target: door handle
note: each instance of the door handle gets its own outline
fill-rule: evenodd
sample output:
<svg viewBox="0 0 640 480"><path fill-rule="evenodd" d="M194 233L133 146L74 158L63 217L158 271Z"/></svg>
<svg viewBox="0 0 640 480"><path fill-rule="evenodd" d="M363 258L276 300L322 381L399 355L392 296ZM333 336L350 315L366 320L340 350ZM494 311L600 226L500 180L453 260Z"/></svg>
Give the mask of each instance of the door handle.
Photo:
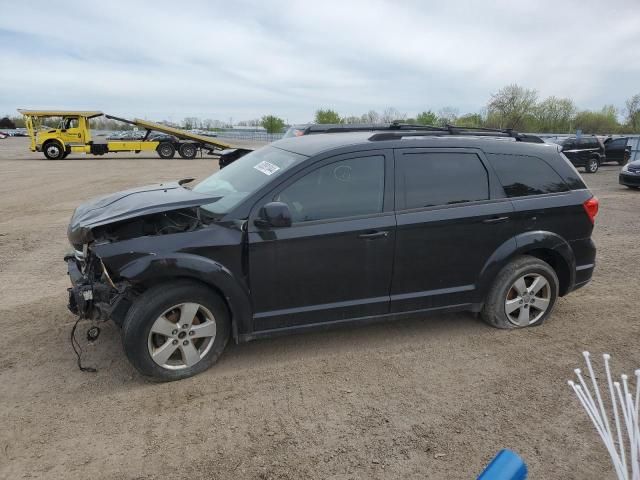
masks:
<svg viewBox="0 0 640 480"><path fill-rule="evenodd" d="M358 238L368 240L376 239L381 238L385 238L389 235L387 231L374 231L372 232L366 233L358 235Z"/></svg>
<svg viewBox="0 0 640 480"><path fill-rule="evenodd" d="M505 222L509 220L509 216L504 216L500 217L493 217L482 220L483 223L492 224Z"/></svg>

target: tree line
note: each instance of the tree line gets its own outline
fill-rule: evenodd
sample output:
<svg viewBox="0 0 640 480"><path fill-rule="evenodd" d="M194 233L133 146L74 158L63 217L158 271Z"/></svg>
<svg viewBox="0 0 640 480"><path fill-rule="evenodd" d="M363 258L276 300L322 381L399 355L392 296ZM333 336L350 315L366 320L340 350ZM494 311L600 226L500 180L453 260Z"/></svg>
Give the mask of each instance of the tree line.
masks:
<svg viewBox="0 0 640 480"><path fill-rule="evenodd" d="M541 132L567 134L580 130L584 133L603 134L628 133L640 133L640 92L626 100L624 109L619 111L612 105L605 105L599 110L580 109L571 98L560 98L553 96L540 99L537 91L520 86L515 83L504 87L491 95L485 107L478 112L460 114L456 107L445 107L436 112L430 109L422 111L412 117L393 108L388 108L381 112L371 110L359 116L342 116L333 109L317 109L312 122L324 124L389 123L396 121L415 124L441 126L453 124L468 127L509 128L524 132ZM227 122L209 119L202 120L196 117L186 117L182 122L175 124L164 121L164 123L188 129L217 130L234 126L232 118ZM237 122L236 125L247 127L262 127L269 133L280 133L287 126L285 120L275 115L265 115L259 118ZM131 125L99 118L90 120L92 128L107 130L119 130L132 129ZM5 119L19 127L25 126L22 117L8 117ZM58 121L53 119L44 123L52 127L56 126Z"/></svg>
<svg viewBox="0 0 640 480"><path fill-rule="evenodd" d="M640 133L640 93L631 97L626 101L624 111L619 111L612 105L605 105L599 110L591 110L579 109L572 99L552 96L544 99L539 99L537 91L512 84L502 88L496 93L491 95L487 104L480 112L460 114L454 107L446 107L437 112L425 110L412 117L393 108L388 109L381 113L372 110L360 116L341 116L333 109L320 109L315 112L314 123L350 124L359 123L389 123L395 121L407 123L438 126L455 125L470 127L509 128L526 132L571 133L580 130L585 133L601 134L622 133Z"/></svg>

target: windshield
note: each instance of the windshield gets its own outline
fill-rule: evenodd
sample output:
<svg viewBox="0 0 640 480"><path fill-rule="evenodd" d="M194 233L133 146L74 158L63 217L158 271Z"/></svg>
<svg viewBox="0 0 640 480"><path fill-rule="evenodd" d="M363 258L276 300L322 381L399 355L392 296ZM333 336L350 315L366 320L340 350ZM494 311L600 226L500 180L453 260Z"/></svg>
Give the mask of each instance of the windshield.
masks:
<svg viewBox="0 0 640 480"><path fill-rule="evenodd" d="M201 207L214 214L226 214L247 197L294 165L308 157L269 146L265 146L242 157L204 180L194 187L192 191L220 196L220 200Z"/></svg>

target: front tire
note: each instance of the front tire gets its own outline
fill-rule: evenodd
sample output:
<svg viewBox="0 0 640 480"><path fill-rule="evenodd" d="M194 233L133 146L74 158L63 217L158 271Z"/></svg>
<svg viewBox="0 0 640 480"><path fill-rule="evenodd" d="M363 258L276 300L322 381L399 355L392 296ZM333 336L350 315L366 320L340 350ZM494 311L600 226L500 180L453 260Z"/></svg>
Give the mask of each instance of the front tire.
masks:
<svg viewBox="0 0 640 480"><path fill-rule="evenodd" d="M227 344L230 332L230 320L227 308L223 300L213 291L203 285L188 281L182 281L171 284L164 284L151 288L139 297L130 309L123 324L123 346L128 359L141 374L162 381L174 381L198 374L212 366L217 360Z"/></svg>
<svg viewBox="0 0 640 480"><path fill-rule="evenodd" d="M43 145L42 149L44 154L46 158L52 160L56 160L63 159L65 155L64 149L60 143L56 141L49 141Z"/></svg>
<svg viewBox="0 0 640 480"><path fill-rule="evenodd" d="M599 167L599 160L594 157L589 159L585 165L585 172L590 174L594 174L598 171Z"/></svg>
<svg viewBox="0 0 640 480"><path fill-rule="evenodd" d="M497 328L510 329L539 325L551 314L558 295L559 285L557 275L551 266L545 262L535 257L525 255L514 260L502 269L496 278L487 296L481 315L485 322Z"/></svg>

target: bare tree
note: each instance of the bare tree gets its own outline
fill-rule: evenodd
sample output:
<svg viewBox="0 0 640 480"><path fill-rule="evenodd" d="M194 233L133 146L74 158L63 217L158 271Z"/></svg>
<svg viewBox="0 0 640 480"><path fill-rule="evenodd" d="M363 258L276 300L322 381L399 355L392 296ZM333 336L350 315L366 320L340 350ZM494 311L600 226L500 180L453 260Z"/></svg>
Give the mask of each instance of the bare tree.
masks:
<svg viewBox="0 0 640 480"><path fill-rule="evenodd" d="M528 89L521 87L516 84L512 84L504 87L495 94L492 95L488 105L488 113L489 119L495 123L501 128L520 128L524 123L525 117L532 112L537 100L537 91L532 89Z"/></svg>
<svg viewBox="0 0 640 480"><path fill-rule="evenodd" d="M438 112L438 116L437 123L444 126L444 125L455 124L456 120L457 120L459 111L453 107L448 106L443 108Z"/></svg>
<svg viewBox="0 0 640 480"><path fill-rule="evenodd" d="M362 115L361 120L363 123L367 123L372 124L380 123L380 114L374 110L370 110L370 111Z"/></svg>
<svg viewBox="0 0 640 480"><path fill-rule="evenodd" d="M402 121L407 118L407 114L399 112L398 110L392 107L388 107L390 108L386 108L382 114L380 119L382 123L390 123L397 120Z"/></svg>

